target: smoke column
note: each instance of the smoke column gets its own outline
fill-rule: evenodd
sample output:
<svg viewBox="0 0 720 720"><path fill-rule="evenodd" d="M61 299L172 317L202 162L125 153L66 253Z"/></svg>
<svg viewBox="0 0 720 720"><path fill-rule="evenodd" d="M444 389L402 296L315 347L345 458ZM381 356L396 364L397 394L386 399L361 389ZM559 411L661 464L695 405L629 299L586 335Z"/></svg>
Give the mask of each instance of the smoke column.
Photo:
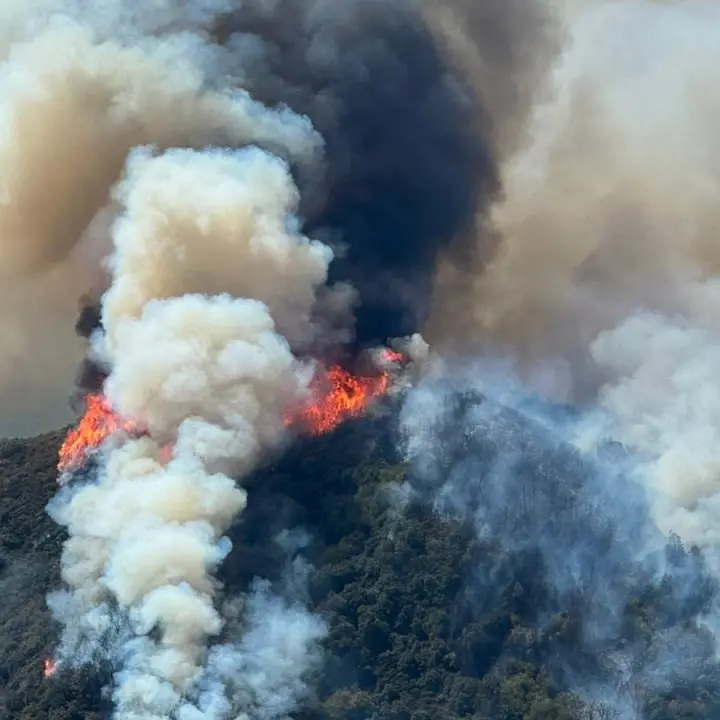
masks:
<svg viewBox="0 0 720 720"><path fill-rule="evenodd" d="M246 505L246 493L236 482L285 441L283 410L305 397L312 369L297 357L358 347L417 329L425 316L437 253L463 242L499 191L496 149L500 119L526 112L529 98L482 91L480 75L469 81L464 63L523 78L533 59L516 51L521 39L545 38L541 22L514 25L501 2L488 3L482 37L462 36L447 20L450 4L350 2L330 7L321 2L237 3L228 0L142 4L121 0L98 4L49 0L0 3L0 152L5 180L0 216L0 275L13 279L4 308L18 328L7 382L40 388L42 396L14 426L38 430L37 416L57 423L59 393L83 347L65 321L82 306L76 329L89 343L79 380L84 389L103 389L114 409L148 431L144 438L116 438L105 450L93 479L63 488L48 510L69 531L61 562L65 589L50 596L50 606L65 628L58 654L61 666L103 661L113 668L115 717L190 720L287 717L307 691L308 674L317 666L325 625L305 609L297 577L279 589L259 583L249 590L238 623L230 622L213 573L231 548L225 534ZM497 29L504 28L513 52L485 55L480 50ZM518 20L533 3L507 5ZM34 360L16 375L17 359L29 355Z"/></svg>
<svg viewBox="0 0 720 720"><path fill-rule="evenodd" d="M221 635L225 624L214 602L217 589L212 573L230 549L223 535L247 501L234 479L251 469L262 453L283 440L282 408L303 396L310 374L293 356L288 340L301 344L311 339L315 290L325 282L332 251L302 235L295 217L299 196L288 164L309 168L318 160L322 142L307 119L284 109L268 110L241 91L219 87L211 50L199 34L183 31L160 37L144 34L144 21L153 30L163 17L138 17L118 5L119 37L103 38L103 23L96 28L76 22L70 14L52 19L26 44L14 45L8 73L19 77L10 110L21 128L24 93L32 111L49 120L36 142L11 147L20 176L4 241L15 224L29 242L15 245L11 265L37 268L85 248L102 257L109 245L110 258L94 279L97 288L107 284L100 311L102 329L93 335L92 360L109 374L104 390L118 411L143 423L151 436L110 447L95 483L66 490L50 506L51 515L70 532L62 557L63 580L69 588L49 598L52 609L65 627L58 658L68 664L107 660L115 667L115 718L227 718L252 709L254 717L284 717L305 691L304 673L313 666L313 645L324 636L324 625L299 606L285 604L268 589L259 589L248 598L251 629L243 645ZM47 218L22 207L35 201L39 186L48 194ZM269 633L278 649L259 651L252 636ZM48 168L42 148L58 146L58 167ZM197 18L171 14L167 21L191 27ZM279 704L272 690L282 677L287 700ZM295 657L290 668L278 660L292 648ZM162 446L172 445L171 460L160 462ZM220 639L209 659L207 654L209 638ZM202 150L209 145L243 148L238 150ZM238 680L232 666L245 672Z"/></svg>
<svg viewBox="0 0 720 720"><path fill-rule="evenodd" d="M122 415L141 419L153 437L130 441L111 451L97 482L59 496L50 512L71 533L63 554L63 576L71 591L56 596L51 603L66 625L63 651L72 658L83 644L102 642L114 661L122 663L115 693L116 717L227 717L232 705L223 693L217 696L216 679L202 675L207 639L220 633L223 623L215 607L212 572L230 548L222 535L245 505L245 494L227 473L237 476L251 469L263 450L277 445L283 437L282 408L302 395L309 376L294 358L269 311L298 332L312 302L314 288L323 281L331 255L327 249L293 233L292 212L298 196L285 162L254 148L236 152L172 150L158 156L141 149L129 157L124 181L115 188L114 199L125 210L113 226L112 282L102 304L103 333L95 337L95 354L112 370L105 385L108 398ZM259 299L239 299L227 294L179 293L185 269L202 247L208 262L225 250L259 265L247 282L256 282ZM316 624L306 620L307 634L296 640L301 646L322 636ZM165 466L159 462L161 444L173 442L172 458ZM109 643L108 635L125 615L128 628ZM271 297L280 287L285 293L278 306ZM147 634L157 627L157 641ZM198 695L198 686L212 688Z"/></svg>
<svg viewBox="0 0 720 720"><path fill-rule="evenodd" d="M429 293L437 251L457 244L498 193L498 153L518 143L539 72L549 58L549 24L536 2L487 0L479 10L457 0L439 2L354 0L337 4L291 0L276 3L215 0L193 4L166 1L147 7L124 0L91 5L65 0L40 0L27 4L6 0L0 6L3 127L1 149L8 195L0 217L0 270L6 299L0 319L8 331L0 364L7 432L34 432L67 418L66 390L84 347L69 331L79 300L95 305L108 280L99 263L109 250L107 228L117 209L107 202L130 148L140 145L171 147L241 146L253 141L290 161L292 173L302 190L299 213L304 229L334 248L331 279L353 283L320 298L316 321L324 326L315 339L323 352L337 343L363 345L416 331L429 309ZM317 145L299 150L305 121L283 110L288 106L308 116L325 141L321 160ZM479 256L486 257L493 243L486 238Z"/></svg>

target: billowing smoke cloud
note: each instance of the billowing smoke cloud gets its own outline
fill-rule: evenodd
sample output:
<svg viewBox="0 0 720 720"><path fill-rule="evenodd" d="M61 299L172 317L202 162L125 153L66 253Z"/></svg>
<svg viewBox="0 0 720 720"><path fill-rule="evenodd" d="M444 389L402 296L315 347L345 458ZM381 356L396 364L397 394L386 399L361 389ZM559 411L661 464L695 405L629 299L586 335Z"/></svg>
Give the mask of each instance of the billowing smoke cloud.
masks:
<svg viewBox="0 0 720 720"><path fill-rule="evenodd" d="M311 315L317 287L325 283L331 250L300 235L295 213L299 196L286 161L308 166L317 159L321 141L307 120L288 111L264 109L242 92L207 89L202 66L210 73L213 61L202 39L180 33L127 45L114 39L100 42L89 28L66 20L49 26L13 57L21 71L40 70L31 80L43 91L49 125L33 150L19 143L16 164L29 178L17 185L17 217L8 218L8 228L23 221L23 197L33 200L38 182L51 197L46 218L38 212L19 231L31 238L26 246L4 233L15 254L7 266L37 268L84 246L102 255L96 244L113 241L108 267L110 286L101 306L102 332L94 338L93 359L110 373L105 391L118 410L141 420L153 437L126 442L110 453L95 482L59 495L50 512L71 534L63 553L63 579L70 589L50 599L57 616L66 625L59 657L69 663L105 658L117 668L114 698L117 717L225 718L258 706L266 717L282 717L304 692L303 674L310 666L313 644L323 636L321 624L301 608L285 605L268 591L254 594L255 635L279 624L295 632L295 680L281 706L267 693L261 699L240 695L229 686L228 666L247 667L248 649L240 644L219 644L211 661L206 657L208 641L222 634L224 622L214 603L216 587L212 574L230 548L222 536L247 500L233 478L249 470L263 451L282 442L282 407L303 395L309 376L290 351L288 339L300 344L311 340ZM275 656L259 654L246 670L248 675L288 676ZM241 146L252 143L273 149L273 156L254 147L238 152L174 150L170 147ZM44 170L41 140L67 154L52 172ZM53 120L56 102L72 127L71 143ZM48 68L42 59L54 50L63 60ZM173 447L170 462L160 462L162 443ZM76 174L65 177L77 153ZM19 114L23 103L13 99L12 112ZM131 153L132 148L150 143L153 147ZM28 93L27 83L17 83L19 93ZM35 180L31 153L38 154Z"/></svg>
<svg viewBox="0 0 720 720"><path fill-rule="evenodd" d="M482 111L476 114L475 123L484 122L492 134L495 161L501 163L526 146L528 139L528 120L535 105L545 99L548 91L548 73L561 48L564 31L553 3L522 0L473 2L469 0L426 0L423 7L430 29L453 66L460 68L464 80L482 102ZM482 222L488 207L487 197L481 196L477 209L478 220Z"/></svg>
<svg viewBox="0 0 720 720"><path fill-rule="evenodd" d="M607 433L643 455L643 478L653 490L658 524L716 555L718 548L709 514L718 494L714 361L718 339L717 260L715 240L720 172L716 132L720 97L710 77L718 59L719 8L710 3L603 3L574 8L567 18L571 42L556 67L553 99L537 108L531 130L534 141L504 167L505 200L495 208L495 221L504 245L484 275L473 278L466 338L500 347L531 374L543 365L554 378L542 388L560 398L598 403L614 419Z"/></svg>
<svg viewBox="0 0 720 720"><path fill-rule="evenodd" d="M475 273L467 282L463 314L440 303L433 329L434 339L499 345L526 359L528 366L550 361L565 375L564 396L590 398L604 378L590 357L589 345L600 331L611 328L637 309L692 314L705 324L712 314L712 286L703 291L702 281L713 277L717 264L713 248L718 180L715 125L718 107L711 73L717 58L717 7L700 1L670 3L634 2L569 2L563 13L566 41L554 68L548 92L537 101L526 135L529 140L502 167L504 198L493 209L493 226L501 239L501 248L484 273Z"/></svg>
<svg viewBox="0 0 720 720"><path fill-rule="evenodd" d="M401 0L392 3L362 2L329 3L282 0L271 11L264 2L246 2L218 26L218 33L239 49L234 58L242 68L248 46L253 48L264 68L250 87L255 96L272 105L282 101L309 115L326 141L327 187L321 197L304 194L309 227L324 234L339 251L331 269L331 277L351 281L361 297L356 314L356 340L362 345L417 331L427 311L435 257L471 220L479 195L485 204L497 191L497 175L491 127L471 89L458 73L452 73L415 2Z"/></svg>
<svg viewBox="0 0 720 720"><path fill-rule="evenodd" d="M457 32L432 17L448 9L411 2L300 3L164 2L147 7L118 0L96 7L45 0L28 5L0 4L3 88L1 156L7 181L0 216L0 271L23 289L38 282L49 305L56 302L47 278L66 272L57 282L66 292L60 307L84 303L76 328L91 345L79 378L85 388L102 389L114 408L147 432L107 446L90 482L66 486L49 508L54 519L69 530L61 564L65 588L49 600L64 629L58 658L67 665L101 660L113 667L115 716L127 720L151 717L183 720L287 717L306 691L307 675L316 667L325 627L298 599L298 579L279 589L256 583L235 623L219 602L215 571L231 548L225 534L246 505L246 493L236 482L285 441L284 410L305 398L312 369L297 357L354 342L363 345L416 329L425 315L437 253L468 231L498 192L495 128L502 114L520 113L525 101L490 93L463 79ZM472 56L510 76L530 61L510 53ZM495 2L477 40L479 49L498 28L514 28ZM512 4L513 16L531 7L530 2ZM45 355L65 360L58 345Z"/></svg>
<svg viewBox="0 0 720 720"><path fill-rule="evenodd" d="M69 328L68 318L76 313L79 297L105 285L97 261L107 250L107 207L111 187L119 179L129 150L136 145L151 144L155 147L262 144L306 164L315 160L321 142L304 118L285 112L269 112L223 80L210 46L192 30L193 23L209 14L192 11L187 18L171 4L146 16L119 3L108 3L96 11L53 3L36 3L32 10L13 2L3 4L5 42L3 51L0 148L5 180L0 220L0 271L4 278L3 322L7 329L3 355L3 381L12 389L4 394L7 430L25 431L59 420L58 401L66 393L70 366L79 360L81 346L60 328ZM162 27L169 17L187 31L159 37L140 36L144 24ZM30 390L15 403L16 390Z"/></svg>
<svg viewBox="0 0 720 720"><path fill-rule="evenodd" d="M228 644L215 651L216 662L206 663L207 640L220 634L224 624L213 602L216 588L211 574L230 549L223 534L245 506L246 496L233 479L251 469L263 451L278 445L284 436L283 407L302 397L309 378L279 331L303 333L316 288L325 279L331 251L296 233L292 215L298 195L284 161L251 147L237 152L176 150L157 155L141 150L129 158L125 178L113 195L123 212L113 227L112 282L101 307L104 332L95 337L94 353L111 370L104 391L120 413L140 420L153 437L127 441L109 454L96 482L60 495L51 509L54 518L67 527L70 535L63 553L63 579L71 588L51 600L66 628L60 657L84 660L95 643L119 666L115 696L117 717L225 718L249 708L232 703L227 666L246 667L248 650ZM304 687L300 679L313 642L323 636L319 622L261 592L250 602L267 608L253 633L265 632L263 623L296 623L293 613L314 631L299 634L294 665L298 687L284 704L290 707ZM212 263L216 255L234 256L241 265L237 277L229 273L225 287L246 290L252 300L219 292L224 278L203 273L203 258ZM283 673L282 666L262 654L246 672ZM272 711L272 700L261 717L282 717L289 707ZM173 443L170 462L160 462L163 443Z"/></svg>
<svg viewBox="0 0 720 720"><path fill-rule="evenodd" d="M712 2L569 2L561 9L568 37L552 74L551 93L536 102L525 138L502 168L503 199L493 206L491 227L500 247L483 272L450 263L438 275L438 298L427 333L437 346L484 357L464 372L450 366L451 385L423 387L408 399L404 429L410 458L416 460L416 485L441 509L474 523L481 539L493 538L505 547L540 553L545 578L559 597L570 587L583 598L583 645L602 668L586 666L581 658L562 659L571 670L568 685L615 704L621 718L642 717L642 693L633 699L624 693L632 684L652 691L698 675L702 660L716 651L720 616L706 578L683 553L660 551L668 543L700 548L711 576L717 581L720 552L715 521L718 498L718 408L715 376L718 348L717 254L714 249L720 181L716 131L720 96L712 79L718 56L719 10ZM682 627L654 626L648 646L628 649L628 629L617 624L631 595L640 596L644 585L678 589L681 596L665 598L667 617L703 617L711 636L693 620ZM572 412L529 404L501 388L510 375L548 397L585 406ZM457 409L462 390L480 386L491 399L470 410ZM607 450L622 444L621 457Z"/></svg>
<svg viewBox="0 0 720 720"><path fill-rule="evenodd" d="M686 541L703 549L716 572L720 573L720 540L716 526L717 508L720 497L718 438L720 405L718 401L714 369L719 349L718 338L711 330L680 318L667 318L659 315L646 314L631 317L616 329L603 333L592 346L593 357L617 378L602 389L601 404L615 420L608 432L638 452L643 460L642 475L656 495L656 520L666 532L676 532Z"/></svg>
<svg viewBox="0 0 720 720"><path fill-rule="evenodd" d="M480 8L454 0L439 2L354 0L342 3L211 0L201 3L164 2L142 7L120 0L92 6L70 0L40 0L27 4L6 0L0 5L3 127L2 154L7 196L1 216L0 271L23 288L15 294L5 281L8 335L4 398L12 399L15 387L19 403L6 402L7 431L33 431L64 417L64 394L83 345L69 335L56 339L81 297L94 304L108 281L98 262L108 251L108 227L116 210L109 197L131 147L239 147L254 142L289 161L302 191L298 214L306 232L322 238L336 250L330 280L350 280L356 288L319 296L314 323L324 325L321 344L367 344L416 331L427 312L436 253L472 228L499 190L497 158L518 143L540 70L549 56L548 21L536 2L487 0ZM287 106L307 116L324 139L306 134L307 120L282 109ZM36 299L25 297L34 282ZM349 321L349 306L356 307L355 320ZM48 272L60 276L50 284Z"/></svg>

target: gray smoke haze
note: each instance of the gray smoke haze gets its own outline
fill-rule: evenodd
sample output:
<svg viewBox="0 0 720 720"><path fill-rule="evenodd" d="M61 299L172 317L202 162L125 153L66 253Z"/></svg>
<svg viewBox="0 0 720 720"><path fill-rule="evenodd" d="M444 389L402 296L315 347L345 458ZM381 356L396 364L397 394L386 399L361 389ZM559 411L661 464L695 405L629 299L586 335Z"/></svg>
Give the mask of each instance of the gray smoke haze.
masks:
<svg viewBox="0 0 720 720"><path fill-rule="evenodd" d="M720 11L713 3L571 2L555 7L565 29L564 43L553 67L548 92L534 105L524 139L502 166L503 197L494 205L488 227L498 238L497 252L481 273L447 261L436 278L437 294L426 336L439 354L476 358L434 369L440 375L409 394L403 421L406 454L415 464L415 490L443 512L475 524L479 539L540 554L545 576L562 606L569 588L582 598L582 642L598 668L577 657L562 659L568 685L611 704L623 719L642 717L642 689L663 689L679 679L697 677L703 660L717 652L718 611L707 584L718 581L720 550L716 529L719 484L717 383L718 313L716 236L719 180L716 125L720 98L713 76L718 52ZM696 619L687 626L653 627L649 644L635 647L622 619L629 597L641 595L643 586L675 588L680 595L666 598L668 616L681 617L691 606ZM462 395L479 390L486 399L457 410ZM528 402L528 392L575 407ZM703 570L684 554L692 547L701 549Z"/></svg>
<svg viewBox="0 0 720 720"><path fill-rule="evenodd" d="M697 681L704 673L703 665L715 657L717 646L717 573L698 553L688 553L672 530L655 523L654 502L639 460L610 441L588 443L588 436L603 437L598 428L613 419L543 402L527 394L505 368L488 362L447 367L431 374L407 394L400 420L403 453L411 466L411 480L396 494L404 502L429 503L441 517L469 524L475 531L481 559L476 574L468 578L468 603L475 613L497 605L510 580L531 589L537 636L551 646L542 662L555 680L622 720L640 720L647 695L671 691L677 685ZM639 601L652 608L642 629L632 619L632 605Z"/></svg>
<svg viewBox="0 0 720 720"><path fill-rule="evenodd" d="M494 221L503 245L486 272L473 278L466 311L447 321L449 341L506 353L525 380L542 375L535 387L551 397L599 405L612 419L608 434L643 456L645 480L656 496L654 510L658 524L716 556L719 549L708 517L717 500L717 393L712 379L718 334L717 255L714 249L720 176L715 128L720 96L711 77L717 60L720 12L714 4L693 1L678 3L581 3L568 5L566 25L571 40L554 70L553 97L538 105L529 131L534 140L503 167L505 198L495 206Z"/></svg>

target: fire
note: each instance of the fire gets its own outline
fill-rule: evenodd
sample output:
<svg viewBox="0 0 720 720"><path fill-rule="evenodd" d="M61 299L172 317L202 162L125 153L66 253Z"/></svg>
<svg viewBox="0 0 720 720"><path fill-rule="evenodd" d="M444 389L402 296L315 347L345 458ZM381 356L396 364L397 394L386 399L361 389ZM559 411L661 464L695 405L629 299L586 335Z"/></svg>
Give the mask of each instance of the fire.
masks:
<svg viewBox="0 0 720 720"><path fill-rule="evenodd" d="M123 430L129 432L137 429L137 425L133 421L123 420L113 410L104 396L100 394L91 394L86 397L86 412L76 427L68 433L59 451L58 470L62 473L81 466L92 451L99 447L106 438L118 431Z"/></svg>
<svg viewBox="0 0 720 720"><path fill-rule="evenodd" d="M365 412L372 400L386 393L392 381L392 374L385 368L373 376L356 376L339 366L333 366L327 369L320 368L311 385L311 403L305 406L288 412L284 418L285 425L301 428L306 432L316 435L328 433L346 419L360 416ZM93 451L107 438L120 430L136 435L143 432L138 423L131 419L123 419L114 411L105 397L100 394L91 394L86 397L86 412L76 427L68 433L59 451L58 469L61 474L61 484L65 474L82 466ZM384 365L406 361L405 356L385 348L379 357ZM172 444L166 444L161 448L160 461L165 466L172 458Z"/></svg>
<svg viewBox="0 0 720 720"><path fill-rule="evenodd" d="M401 352L396 351L389 348L383 348L379 354L382 361L386 363L391 363L406 364L408 361L408 357Z"/></svg>
<svg viewBox="0 0 720 720"><path fill-rule="evenodd" d="M168 465L172 459L173 455L173 445L169 443L162 446L160 450L160 456L159 460L162 465Z"/></svg>
<svg viewBox="0 0 720 720"><path fill-rule="evenodd" d="M52 676L57 671L58 667L58 662L50 658L45 658L43 665L43 674L45 678Z"/></svg>
<svg viewBox="0 0 720 720"><path fill-rule="evenodd" d="M390 374L385 371L373 377L356 376L338 366L334 366L316 375L311 386L311 395L315 398L310 404L286 415L285 424L291 426L300 426L312 434L317 435L328 433L346 419L360 416L365 412L372 399L382 396L388 390L391 380Z"/></svg>

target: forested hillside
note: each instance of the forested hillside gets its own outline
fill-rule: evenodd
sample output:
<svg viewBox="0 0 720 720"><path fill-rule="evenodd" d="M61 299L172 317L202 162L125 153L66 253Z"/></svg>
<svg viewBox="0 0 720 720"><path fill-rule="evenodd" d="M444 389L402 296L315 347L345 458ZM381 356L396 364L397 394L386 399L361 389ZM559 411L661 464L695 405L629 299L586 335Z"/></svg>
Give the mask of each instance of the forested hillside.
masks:
<svg viewBox="0 0 720 720"><path fill-rule="evenodd" d="M405 720L468 718L491 720L564 720L611 718L630 711L652 720L696 720L720 717L720 668L709 651L699 659L695 651L693 673L659 690L639 683L632 690L635 708L616 712L613 692L628 698L628 688L613 688L614 674L603 675L604 656L590 653L582 635L589 599L578 589L561 609L547 585L541 559L531 548L510 550L497 538L480 542L467 523L439 518L422 499L399 506L396 491L410 470L397 456L391 419L350 421L328 436L299 440L278 460L248 480L249 507L231 533L234 546L220 573L227 597L241 596L257 576L280 584L287 555L274 539L289 528L303 531L310 606L329 623L323 666L311 684L313 694L294 718ZM0 717L4 720L94 720L108 716L102 689L110 678L109 667L62 668L50 678L43 678L43 660L52 654L58 631L45 607L45 594L59 585L59 555L63 537L43 509L55 489L55 456L62 432L27 440L4 441L0 447L2 574L3 603L0 607ZM637 588L622 612L622 645L654 647L659 635L690 624L716 592L709 580L697 585L678 615L671 572L664 581ZM594 676L608 704L588 704L573 694L571 668ZM667 551L668 566L703 568L699 558L672 542ZM544 468L530 467L534 483L544 482ZM608 657L624 648L610 644L604 650ZM564 486L571 488L583 478L567 477ZM559 515L567 498L557 497Z"/></svg>

